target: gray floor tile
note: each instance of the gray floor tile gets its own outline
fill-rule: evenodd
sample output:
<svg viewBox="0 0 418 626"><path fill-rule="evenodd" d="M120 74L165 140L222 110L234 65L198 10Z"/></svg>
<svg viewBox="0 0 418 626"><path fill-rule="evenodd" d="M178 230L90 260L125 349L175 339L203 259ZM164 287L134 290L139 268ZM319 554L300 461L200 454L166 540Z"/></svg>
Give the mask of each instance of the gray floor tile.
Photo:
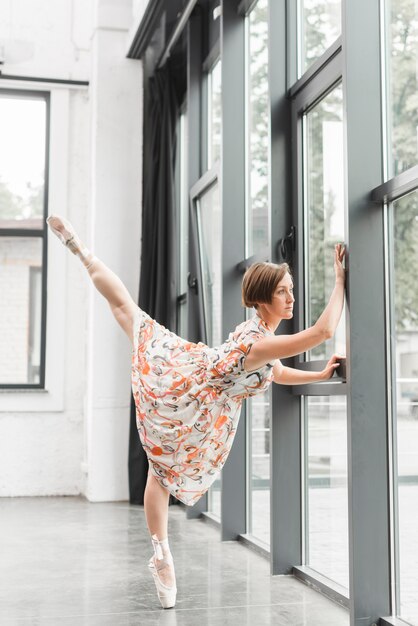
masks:
<svg viewBox="0 0 418 626"><path fill-rule="evenodd" d="M237 542L220 542L218 530L198 520L188 520L181 507L170 507L170 543L174 558L179 592L176 608L164 611L159 604L147 565L152 549L145 523L143 507L131 506L127 503L89 503L81 498L0 498L1 542L0 581L0 625L5 626L48 626L54 624L89 626L155 626L213 626L217 625L262 626L349 626L348 613L296 579L286 576L270 577L268 561Z"/></svg>

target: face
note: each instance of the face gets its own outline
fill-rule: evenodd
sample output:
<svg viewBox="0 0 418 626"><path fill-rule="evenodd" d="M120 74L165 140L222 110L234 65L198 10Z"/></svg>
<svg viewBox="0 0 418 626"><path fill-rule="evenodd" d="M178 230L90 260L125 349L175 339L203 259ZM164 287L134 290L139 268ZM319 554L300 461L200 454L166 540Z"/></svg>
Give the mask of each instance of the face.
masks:
<svg viewBox="0 0 418 626"><path fill-rule="evenodd" d="M293 280L289 273L286 273L282 280L278 284L273 295L271 305L273 313L282 319L291 319L293 316L293 306L295 299L293 293Z"/></svg>

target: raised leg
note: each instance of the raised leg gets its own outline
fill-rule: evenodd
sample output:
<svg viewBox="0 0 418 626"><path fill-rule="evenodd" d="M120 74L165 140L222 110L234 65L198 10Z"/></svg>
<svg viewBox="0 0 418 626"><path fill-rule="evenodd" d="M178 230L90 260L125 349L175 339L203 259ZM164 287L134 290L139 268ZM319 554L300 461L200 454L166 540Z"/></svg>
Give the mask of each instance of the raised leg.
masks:
<svg viewBox="0 0 418 626"><path fill-rule="evenodd" d="M106 266L103 262L95 257L87 269L87 270L96 288L107 300L114 316L116 320L127 334L132 342L133 338L133 326L134 314L137 306L125 286L116 274Z"/></svg>
<svg viewBox="0 0 418 626"><path fill-rule="evenodd" d="M132 342L133 338L133 321L135 312L137 306L119 277L102 262L90 252L79 238L71 224L64 219L58 216L50 216L47 220L48 225L52 231L71 252L80 258L87 270L96 288L107 300L114 316L116 320L127 334Z"/></svg>

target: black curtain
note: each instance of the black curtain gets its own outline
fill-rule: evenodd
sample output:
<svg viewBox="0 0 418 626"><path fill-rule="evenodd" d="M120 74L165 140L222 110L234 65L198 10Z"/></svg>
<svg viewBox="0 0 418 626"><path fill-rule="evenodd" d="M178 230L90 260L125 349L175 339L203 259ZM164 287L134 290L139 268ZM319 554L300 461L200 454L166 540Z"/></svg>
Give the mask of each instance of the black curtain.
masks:
<svg viewBox="0 0 418 626"><path fill-rule="evenodd" d="M139 306L158 322L171 330L176 331L176 287L177 241L175 219L175 197L174 174L176 147L176 125L179 113L178 99L168 63L162 68L157 70L146 83L144 91L144 150L142 238ZM148 471L148 460L140 442L136 424L135 405L132 395L131 402L130 433L129 442L129 483L131 503L142 504ZM171 495L170 503L178 502Z"/></svg>

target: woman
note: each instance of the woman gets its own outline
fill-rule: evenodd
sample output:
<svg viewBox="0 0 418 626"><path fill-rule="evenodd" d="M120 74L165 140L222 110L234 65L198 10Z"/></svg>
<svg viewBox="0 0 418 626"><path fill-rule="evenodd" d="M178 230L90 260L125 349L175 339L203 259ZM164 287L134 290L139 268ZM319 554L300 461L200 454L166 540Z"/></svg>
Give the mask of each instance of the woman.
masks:
<svg viewBox="0 0 418 626"><path fill-rule="evenodd" d="M186 341L159 324L137 306L118 277L84 246L69 223L56 216L50 216L47 221L51 229L69 249L81 259L96 287L107 300L116 319L132 341L132 386L136 407L139 435L149 461L149 468L144 500L144 508L154 550L149 566L154 578L161 604L165 609L174 606L177 592L173 561L168 542L168 502L170 493L190 507L204 494L216 478L225 463L235 435L243 399L264 391L271 382L292 385L329 379L339 364L337 355L333 356L322 372L307 372L283 366L279 359L293 356L311 349L333 336L343 310L345 274L342 263L346 252L341 244L335 246L334 266L336 279L334 288L326 308L313 326L293 335L274 336L281 320L293 317L293 281L287 264L256 263L246 271L242 286L243 305L255 308L256 314L235 328L223 345L214 348Z"/></svg>

